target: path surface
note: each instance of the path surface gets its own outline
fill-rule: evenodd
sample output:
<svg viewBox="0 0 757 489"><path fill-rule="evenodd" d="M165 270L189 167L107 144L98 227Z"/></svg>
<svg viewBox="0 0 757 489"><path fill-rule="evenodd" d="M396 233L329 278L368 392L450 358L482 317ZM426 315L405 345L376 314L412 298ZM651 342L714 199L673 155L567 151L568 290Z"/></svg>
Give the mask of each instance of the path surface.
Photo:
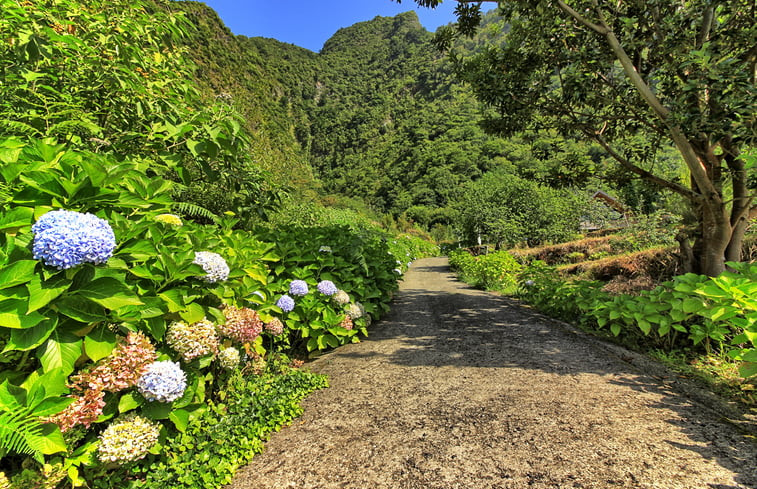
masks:
<svg viewBox="0 0 757 489"><path fill-rule="evenodd" d="M667 384L633 366L599 342L571 332L508 299L472 289L454 279L444 258L419 260L407 274L390 314L373 328L371 337L360 343L343 347L310 364L313 371L329 374L331 387L310 396L304 403L305 415L273 436L262 453L237 475L231 489L423 489L616 488L705 489L757 488L757 446L730 424L721 423L718 413L672 390Z"/></svg>

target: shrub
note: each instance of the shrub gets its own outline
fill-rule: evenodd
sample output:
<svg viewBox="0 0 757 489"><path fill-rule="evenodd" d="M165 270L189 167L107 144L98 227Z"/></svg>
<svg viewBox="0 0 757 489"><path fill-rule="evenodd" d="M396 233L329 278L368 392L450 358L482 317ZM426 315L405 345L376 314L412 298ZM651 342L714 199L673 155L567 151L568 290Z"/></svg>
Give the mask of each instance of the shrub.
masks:
<svg viewBox="0 0 757 489"><path fill-rule="evenodd" d="M745 377L757 375L757 300L757 264L729 263L731 270L713 278L692 274L678 276L650 291L643 291L636 295L621 294L612 296L603 290L601 282L578 280L566 281L558 275L555 269L535 261L521 273L518 280L520 297L548 314L568 320L579 320L583 325L596 328L608 328L614 336L624 335L638 342L644 341L669 349L674 346L704 349L708 352L715 350L743 363L740 372Z"/></svg>

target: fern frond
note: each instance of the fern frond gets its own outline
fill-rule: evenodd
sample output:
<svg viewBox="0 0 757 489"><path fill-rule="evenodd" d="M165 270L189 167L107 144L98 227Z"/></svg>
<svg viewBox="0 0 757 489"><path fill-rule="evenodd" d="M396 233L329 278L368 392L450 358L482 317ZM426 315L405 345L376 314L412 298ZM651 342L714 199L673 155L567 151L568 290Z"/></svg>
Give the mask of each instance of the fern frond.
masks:
<svg viewBox="0 0 757 489"><path fill-rule="evenodd" d="M32 417L26 409L12 411L4 411L0 412L0 448L12 453L32 455L39 451L39 447L33 447L34 441L42 434L43 426L34 415Z"/></svg>
<svg viewBox="0 0 757 489"><path fill-rule="evenodd" d="M196 204L187 202L177 202L173 204L174 209L181 215L189 217L198 217L210 220L217 223L218 217L209 210Z"/></svg>
<svg viewBox="0 0 757 489"><path fill-rule="evenodd" d="M0 134L7 135L28 135L37 136L42 135L40 131L32 126L23 122L19 121L4 119L0 119Z"/></svg>

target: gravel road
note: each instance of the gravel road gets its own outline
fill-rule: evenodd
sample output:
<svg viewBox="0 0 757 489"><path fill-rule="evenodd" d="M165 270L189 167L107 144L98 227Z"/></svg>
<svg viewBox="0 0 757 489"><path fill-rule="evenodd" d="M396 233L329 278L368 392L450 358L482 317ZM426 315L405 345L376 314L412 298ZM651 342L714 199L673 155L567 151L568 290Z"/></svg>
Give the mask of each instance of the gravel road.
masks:
<svg viewBox="0 0 757 489"><path fill-rule="evenodd" d="M456 280L444 258L418 260L407 274L388 316L374 325L370 338L329 353L308 365L312 371L329 374L331 387L310 396L304 403L305 415L270 438L265 451L239 472L229 489L479 489L562 488L757 489L757 450L753 420L724 421L738 415L643 357L571 330L510 299L475 290Z"/></svg>

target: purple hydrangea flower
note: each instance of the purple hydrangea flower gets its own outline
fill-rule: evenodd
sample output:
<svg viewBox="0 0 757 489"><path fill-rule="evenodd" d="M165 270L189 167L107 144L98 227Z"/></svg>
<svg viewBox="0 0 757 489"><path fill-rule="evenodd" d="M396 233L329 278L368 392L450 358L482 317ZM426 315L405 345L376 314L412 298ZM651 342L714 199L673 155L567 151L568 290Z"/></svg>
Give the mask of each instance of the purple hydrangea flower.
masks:
<svg viewBox="0 0 757 489"><path fill-rule="evenodd" d="M306 282L302 280L293 280L290 284L289 293L295 296L303 296L307 294L309 290Z"/></svg>
<svg viewBox="0 0 757 489"><path fill-rule="evenodd" d="M146 371L140 378L137 383L137 387L140 393L149 401L157 401L167 403L180 398L183 394L186 388L186 376L179 364L171 361L157 361L149 365Z"/></svg>
<svg viewBox="0 0 757 489"><path fill-rule="evenodd" d="M275 304L284 312L290 312L295 308L295 303L293 299L289 296L285 294L281 297L279 299Z"/></svg>
<svg viewBox="0 0 757 489"><path fill-rule="evenodd" d="M105 262L111 257L116 245L115 236L108 222L91 214L64 210L55 210L47 213L40 217L31 228L34 234L33 255L35 259L42 260L45 264L60 269L68 269L84 263L100 264Z"/></svg>
<svg viewBox="0 0 757 489"><path fill-rule="evenodd" d="M338 289L332 281L326 280L322 280L324 281L319 282L317 286L318 291L323 294L327 296L331 296L337 293Z"/></svg>

